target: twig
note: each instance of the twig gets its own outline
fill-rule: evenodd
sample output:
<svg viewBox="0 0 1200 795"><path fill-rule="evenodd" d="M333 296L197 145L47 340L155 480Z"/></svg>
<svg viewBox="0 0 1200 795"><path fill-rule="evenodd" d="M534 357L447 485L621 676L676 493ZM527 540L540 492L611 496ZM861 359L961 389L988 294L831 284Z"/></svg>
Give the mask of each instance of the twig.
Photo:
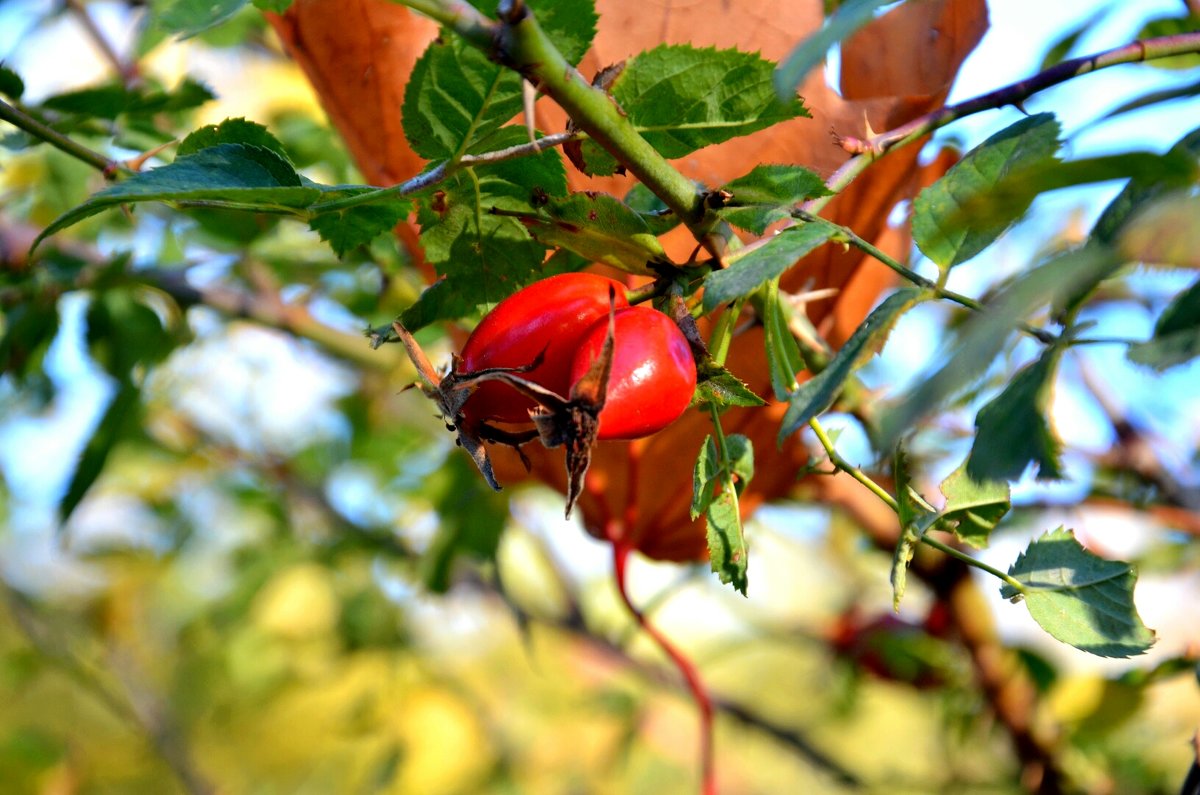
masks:
<svg viewBox="0 0 1200 795"><path fill-rule="evenodd" d="M535 143L526 143L475 155L463 155L456 161L443 161L433 168L405 182L352 196L313 205L308 210L313 213L334 211L373 202L388 196L403 196L418 192L441 182L460 170L474 166L501 162L539 153L548 148L559 146L580 136L576 133L559 133L541 138Z"/></svg>
<svg viewBox="0 0 1200 795"><path fill-rule="evenodd" d="M143 677L119 676L127 692L121 693L102 679L38 618L25 597L0 580L0 589L11 614L24 636L43 658L55 664L74 681L96 697L115 715L138 729L180 781L189 795L214 795L215 790L195 767L181 733L159 701L152 693L134 684Z"/></svg>
<svg viewBox="0 0 1200 795"><path fill-rule="evenodd" d="M102 172L106 178L112 179L119 173L131 173L123 165L77 142L4 101L0 99L0 119L13 125Z"/></svg>
<svg viewBox="0 0 1200 795"><path fill-rule="evenodd" d="M585 132L667 205L719 261L725 246L714 232L719 223L715 211L707 207L692 182L667 162L665 158L641 136L604 90L591 84L562 55L545 34L524 2L504 2L500 10L501 21L493 22L461 0L399 0L402 4L421 12L453 30L474 46L515 71L562 107L575 126Z"/></svg>
<svg viewBox="0 0 1200 795"><path fill-rule="evenodd" d="M716 795L716 784L713 745L713 702L700 677L694 663L667 638L633 603L627 589L626 568L631 549L627 542L612 540L615 579L618 591L624 604L636 622L670 659L683 677L689 691L699 711L700 725L701 795Z"/></svg>
<svg viewBox="0 0 1200 795"><path fill-rule="evenodd" d="M83 27L89 36L112 66L126 86L133 84L139 77L139 70L136 62L128 62L122 59L108 39L99 28L83 3L78 0L65 0L67 6Z"/></svg>
<svg viewBox="0 0 1200 795"><path fill-rule="evenodd" d="M1118 65L1141 62L1183 54L1200 52L1200 33L1189 33L1137 41L1102 52L1064 61L1032 77L954 105L942 107L898 127L861 141L846 139L845 144L860 152L842 165L826 182L826 186L834 195L840 192L877 159L891 150L915 141L934 131L975 113L1008 105L1017 105L1033 94L1091 72ZM832 196L824 196L806 202L802 207L809 212L817 212L831 200Z"/></svg>

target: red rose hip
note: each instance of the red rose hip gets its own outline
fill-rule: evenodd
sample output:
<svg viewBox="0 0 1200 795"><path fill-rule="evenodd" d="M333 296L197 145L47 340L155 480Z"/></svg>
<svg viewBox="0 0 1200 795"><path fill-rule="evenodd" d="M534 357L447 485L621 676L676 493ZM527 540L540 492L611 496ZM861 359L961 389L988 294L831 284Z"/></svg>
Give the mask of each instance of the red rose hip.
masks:
<svg viewBox="0 0 1200 795"><path fill-rule="evenodd" d="M696 368L689 345L674 321L664 314L645 305L616 309L614 320L614 343L612 367L607 387L605 404L599 415L598 439L605 440L639 438L657 432L678 418L689 406L696 384ZM570 379L573 384L587 371L593 360L599 356L608 328L607 317L595 322L582 339L571 370Z"/></svg>
<svg viewBox="0 0 1200 795"><path fill-rule="evenodd" d="M516 368L528 366L541 354L542 362L537 368L522 374L524 378L561 395L567 395L573 382L572 365L582 337L597 322L606 319L610 306L610 288L615 294L614 302L618 309L628 306L624 285L610 278L590 273L567 273L550 277L527 286L502 301L485 316L471 334L463 347L459 369L463 374L491 368ZM499 382L488 382L480 385L464 406L463 413L482 421L529 422L528 412L536 403L510 386Z"/></svg>

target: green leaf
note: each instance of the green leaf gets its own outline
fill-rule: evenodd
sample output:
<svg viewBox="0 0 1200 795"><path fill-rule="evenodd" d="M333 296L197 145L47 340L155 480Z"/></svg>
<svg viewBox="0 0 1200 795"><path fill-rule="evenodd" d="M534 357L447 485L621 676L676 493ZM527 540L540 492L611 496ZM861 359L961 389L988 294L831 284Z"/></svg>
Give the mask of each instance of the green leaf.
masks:
<svg viewBox="0 0 1200 795"><path fill-rule="evenodd" d="M439 520L437 533L420 561L418 570L422 581L431 592L444 593L452 586L454 565L462 557L486 562L494 558L508 514L507 498L489 488L465 455L448 456L435 475L426 480L424 491L432 498Z"/></svg>
<svg viewBox="0 0 1200 795"><path fill-rule="evenodd" d="M1190 99L1200 94L1200 80L1183 86L1173 87L1145 93L1115 107L1097 121L1104 121L1134 111L1149 107L1154 105L1181 99Z"/></svg>
<svg viewBox="0 0 1200 795"><path fill-rule="evenodd" d="M767 282L763 288L763 317L766 352L772 387L776 400L785 400L797 386L797 373L805 369L805 364L795 338L790 328L791 309L782 302L779 289L779 277Z"/></svg>
<svg viewBox="0 0 1200 795"><path fill-rule="evenodd" d="M1017 167L999 178L987 191L964 200L955 211L938 220L943 229L971 228L978 218L1020 217L1037 196L1050 191L1087 184L1134 178L1143 183L1177 183L1187 180L1198 172L1194 156L1176 151L1165 153L1131 152L1063 162L1051 161L1032 167Z"/></svg>
<svg viewBox="0 0 1200 795"><path fill-rule="evenodd" d="M289 164L269 149L244 144L222 144L176 159L173 163L134 175L96 193L82 204L62 215L36 238L34 247L51 234L116 205L150 201L202 201L214 206L236 207L266 212L296 212L314 202L321 194L320 188L302 185L299 177Z"/></svg>
<svg viewBox="0 0 1200 795"><path fill-rule="evenodd" d="M893 589L893 606L897 611L906 589L907 571L922 537L937 517L915 498L912 489L908 457L903 445L897 445L893 463L898 514L901 530L893 555L890 579Z"/></svg>
<svg viewBox="0 0 1200 795"><path fill-rule="evenodd" d="M992 530L1011 509L1010 487L1006 481L977 481L968 474L966 461L940 483L940 489L945 498L945 505L939 516L940 521L954 531L960 540L977 549L986 547Z"/></svg>
<svg viewBox="0 0 1200 795"><path fill-rule="evenodd" d="M729 223L759 235L763 235L769 225L790 216L792 210L800 202L830 193L820 176L811 170L800 166L778 165L759 165L747 174L724 185L721 189L731 194L724 209L720 211L721 217Z"/></svg>
<svg viewBox="0 0 1200 795"><path fill-rule="evenodd" d="M535 14L538 24L565 59L573 65L577 64L590 47L596 32L597 15L594 0L529 0L529 4Z"/></svg>
<svg viewBox="0 0 1200 795"><path fill-rule="evenodd" d="M705 279L703 304L705 312L710 312L723 304L753 293L769 281L778 277L803 257L838 234L838 227L822 221L814 221L787 228L756 248L736 252L727 258L728 268L710 273Z"/></svg>
<svg viewBox="0 0 1200 795"><path fill-rule="evenodd" d="M1200 269L1200 213L1200 196L1180 193L1164 196L1138 211L1125 225L1118 239L1118 250L1130 260L1146 264L1167 265L1196 269Z"/></svg>
<svg viewBox="0 0 1200 795"><path fill-rule="evenodd" d="M743 381L726 369L709 360L698 367L698 378L696 390L692 403L697 406L714 405L719 412L730 407L752 407L765 405L765 401L751 390Z"/></svg>
<svg viewBox="0 0 1200 795"><path fill-rule="evenodd" d="M812 69L822 62L828 50L834 45L848 37L872 19L876 9L894 0L848 0L839 5L835 13L828 17L821 29L803 40L791 53L774 75L774 85L780 96L788 97L794 94Z"/></svg>
<svg viewBox="0 0 1200 795"><path fill-rule="evenodd" d="M1095 25L1104 17L1105 9L1095 12L1082 22L1064 33L1049 49L1043 59L1038 72L1044 71L1066 59L1074 49L1081 37L1090 32Z"/></svg>
<svg viewBox="0 0 1200 795"><path fill-rule="evenodd" d="M1172 146L1166 157L1179 158L1183 166L1175 175L1156 174L1153 178L1134 177L1103 211L1093 227L1090 240L1095 244L1110 244L1116 241L1125 224L1144 206L1156 199L1174 190L1186 188L1191 185L1195 178L1197 160L1200 156L1200 128L1187 134Z"/></svg>
<svg viewBox="0 0 1200 795"><path fill-rule="evenodd" d="M310 226L322 239L328 242L338 256L343 257L350 251L367 244L377 236L390 231L412 211L412 202L405 198L390 196L380 201L319 214L309 219ZM343 195L347 196L370 190L365 188L357 191L350 190L327 193L325 198L331 200Z"/></svg>
<svg viewBox="0 0 1200 795"><path fill-rule="evenodd" d="M825 411L832 405L846 381L863 360L881 348L898 318L922 300L922 291L916 288L904 288L892 294L866 318L829 363L825 369L803 384L790 396L788 408L782 421L779 436L780 444L788 436L806 425L812 418Z"/></svg>
<svg viewBox="0 0 1200 795"><path fill-rule="evenodd" d="M691 513L693 519L705 513L709 553L712 571L717 573L722 583L731 584L745 596L746 591L748 554L740 515L739 496L754 474L753 449L751 440L739 434L725 436L725 447L730 456L726 462L722 460L716 443L711 436L706 438L696 462L693 478L693 498Z"/></svg>
<svg viewBox="0 0 1200 795"><path fill-rule="evenodd" d="M671 212L664 202L641 183L637 183L629 191L623 200L628 207L640 215L655 236L662 235L680 225L681 221L678 216Z"/></svg>
<svg viewBox="0 0 1200 795"><path fill-rule="evenodd" d="M1054 258L1026 273L999 294L984 311L973 316L961 329L953 350L936 372L922 379L897 406L884 414L879 421L879 444L885 448L894 445L899 436L909 431L924 417L941 407L947 399L981 377L1004 347L1017 325L1039 307L1060 302L1094 285L1114 272L1121 264L1102 246L1086 246Z"/></svg>
<svg viewBox="0 0 1200 795"><path fill-rule="evenodd" d="M1175 298L1158 319L1152 338L1146 342L1130 345L1127 355L1131 361L1161 371L1188 361L1200 354L1200 280Z"/></svg>
<svg viewBox="0 0 1200 795"><path fill-rule="evenodd" d="M1001 596L1011 599L1023 596L1032 617L1051 636L1078 649L1102 657L1125 658L1145 653L1155 641L1154 632L1146 627L1138 615L1133 599L1136 575L1130 564L1102 559L1084 549L1071 531L1060 527L1031 543L1009 570L1009 575L1025 586L1023 595L1010 585L1002 586Z"/></svg>
<svg viewBox="0 0 1200 795"><path fill-rule="evenodd" d="M664 45L641 53L630 60L611 88L612 96L635 129L667 159L679 158L701 148L754 132L808 113L796 96L782 101L771 86L773 64L756 54L679 45ZM589 174L608 175L615 173L617 164L604 150L589 140L583 143L583 158Z"/></svg>
<svg viewBox="0 0 1200 795"><path fill-rule="evenodd" d="M136 424L140 406L140 393L136 386L127 381L121 383L89 440L84 447L67 488L59 502L58 511L60 526L65 524L103 470L110 454L121 438Z"/></svg>
<svg viewBox="0 0 1200 795"><path fill-rule="evenodd" d="M43 103L43 107L62 113L111 120L115 120L122 116L141 117L167 112L175 112L193 109L213 99L214 95L208 87L191 78L184 78L175 89L169 91L147 79L131 89L118 81L74 90L49 97Z"/></svg>
<svg viewBox="0 0 1200 795"><path fill-rule="evenodd" d="M190 37L216 26L228 20L245 6L247 0L175 0L162 11L157 17L158 24L169 32L177 34L183 38Z"/></svg>
<svg viewBox="0 0 1200 795"><path fill-rule="evenodd" d="M412 331L434 320L464 317L482 306L496 302L543 274L544 247L532 239L524 225L516 218L489 213L493 207L510 212L532 214L535 210L535 196L560 196L566 193L565 173L560 155L555 151L545 151L535 156L463 170L419 198L418 219L421 226L421 241L426 257L443 279L424 292L418 302L403 312L403 323ZM510 137L525 135L523 128L508 128Z"/></svg>
<svg viewBox="0 0 1200 795"><path fill-rule="evenodd" d="M223 144L243 144L260 147L272 151L290 165L291 159L279 140L263 125L241 117L227 118L218 124L205 125L189 133L176 149L176 158L197 153L204 149Z"/></svg>
<svg viewBox="0 0 1200 795"><path fill-rule="evenodd" d="M23 80L17 72L5 64L0 61L0 94L8 97L13 100L20 100L25 88Z"/></svg>
<svg viewBox="0 0 1200 795"><path fill-rule="evenodd" d="M977 481L1018 480L1031 462L1037 465L1036 477L1040 480L1063 478L1058 462L1061 446L1049 426L1046 416L1053 379L1062 351L1061 346L1052 346L1046 350L1038 360L1022 369L1001 393L978 412L976 419L976 436L966 466L966 475Z"/></svg>
<svg viewBox="0 0 1200 795"><path fill-rule="evenodd" d="M921 192L914 202L913 229L914 239L922 252L942 268L949 268L971 259L995 240L1024 213L1029 204L1018 202L993 215L980 216L963 207L993 191L995 183L1011 171L1019 169L1032 171L1052 162L1059 145L1060 127L1053 114L1043 113L1022 120L991 137L971 151L939 180Z"/></svg>
<svg viewBox="0 0 1200 795"><path fill-rule="evenodd" d="M444 34L429 45L414 67L406 89L402 109L402 118L405 135L415 152L427 160L440 160L458 157L518 114L522 109L521 80L516 73L490 61L486 55L455 35Z"/></svg>
<svg viewBox="0 0 1200 795"><path fill-rule="evenodd" d="M263 11L279 14L283 13L293 4L294 0L252 0L254 6Z"/></svg>
<svg viewBox="0 0 1200 795"><path fill-rule="evenodd" d="M551 199L535 213L520 217L534 239L546 246L566 248L590 261L603 263L631 273L650 274L656 271L655 265L667 265L669 260L662 246L642 217L617 199L607 194L590 192L579 192L562 199Z"/></svg>

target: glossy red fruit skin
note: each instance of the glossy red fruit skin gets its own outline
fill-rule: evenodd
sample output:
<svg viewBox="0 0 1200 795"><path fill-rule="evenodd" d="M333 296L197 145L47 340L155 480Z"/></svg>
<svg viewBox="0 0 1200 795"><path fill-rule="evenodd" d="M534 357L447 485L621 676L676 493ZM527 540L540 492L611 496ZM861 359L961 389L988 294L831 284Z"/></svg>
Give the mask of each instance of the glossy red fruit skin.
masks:
<svg viewBox="0 0 1200 795"><path fill-rule="evenodd" d="M489 368L526 366L543 353L542 364L522 377L566 397L572 383L571 368L582 337L595 323L608 317L610 288L615 292L614 304L618 309L628 306L624 285L612 279L592 273L567 273L550 277L531 284L503 300L484 317L468 338L462 350L459 371L466 373ZM515 423L529 421L528 411L537 404L506 384L491 382L480 385L463 407L464 414L477 420Z"/></svg>
<svg viewBox="0 0 1200 795"><path fill-rule="evenodd" d="M697 376L693 356L685 337L671 318L647 306L634 306L617 310L614 317L614 344L612 368L607 388L605 407L600 411L598 440L639 439L659 431L677 419L689 406L696 384ZM581 342L571 373L572 383L583 375L601 352L608 326L606 317L595 322Z"/></svg>

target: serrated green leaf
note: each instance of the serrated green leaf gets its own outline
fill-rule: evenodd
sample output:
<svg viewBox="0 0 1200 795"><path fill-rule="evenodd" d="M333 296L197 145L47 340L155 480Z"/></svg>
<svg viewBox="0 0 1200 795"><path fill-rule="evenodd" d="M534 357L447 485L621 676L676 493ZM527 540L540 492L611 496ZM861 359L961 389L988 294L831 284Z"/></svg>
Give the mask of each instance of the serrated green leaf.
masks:
<svg viewBox="0 0 1200 795"><path fill-rule="evenodd" d="M579 192L562 199L549 199L537 212L520 217L534 239L546 246L565 248L593 262L600 262L631 273L650 274L655 272L655 265L665 265L670 262L665 251L642 217L614 197L601 193Z"/></svg>
<svg viewBox="0 0 1200 795"><path fill-rule="evenodd" d="M134 175L96 193L82 204L59 217L36 238L34 247L51 234L116 205L150 201L163 202L203 201L215 206L235 207L266 212L298 212L321 196L320 188L304 185L292 167L274 152L257 146L226 143L175 159L173 163Z"/></svg>
<svg viewBox="0 0 1200 795"><path fill-rule="evenodd" d="M576 66L590 47L596 32L597 15L594 0L529 0L529 4L535 14L538 24L557 49L569 63Z"/></svg>
<svg viewBox="0 0 1200 795"><path fill-rule="evenodd" d="M322 240L327 241L339 257L344 257L346 253L368 243L379 235L389 232L412 211L412 201L394 196L381 201L318 214L311 218L309 222L311 228L318 233ZM331 200L338 197L337 193L326 193L324 198ZM341 195L353 195L354 191L344 191Z"/></svg>
<svg viewBox="0 0 1200 795"><path fill-rule="evenodd" d="M729 488L722 488L706 511L706 528L711 570L716 573L723 584L730 584L744 596L748 585L747 567L748 554L736 495Z"/></svg>
<svg viewBox="0 0 1200 795"><path fill-rule="evenodd" d="M759 235L763 235L769 225L790 216L793 209L800 202L830 193L816 172L800 166L780 165L759 165L747 174L724 185L721 190L732 194L725 207L720 212L721 217L729 223Z"/></svg>
<svg viewBox="0 0 1200 795"><path fill-rule="evenodd" d="M943 524L952 529L960 540L977 549L986 547L992 530L1011 508L1010 488L1006 481L976 481L967 472L967 466L965 461L940 484L940 489L945 499L945 505L939 517Z"/></svg>
<svg viewBox="0 0 1200 795"><path fill-rule="evenodd" d="M933 522L933 514L915 499L911 491L911 479L907 454L902 445L897 445L893 461L893 474L895 482L897 509L901 530L893 555L890 579L893 589L893 606L897 611L906 589L907 571L922 537Z"/></svg>
<svg viewBox="0 0 1200 795"><path fill-rule="evenodd" d="M1152 338L1146 342L1131 345L1126 353L1131 361L1161 371L1188 361L1200 354L1200 280L1175 298L1158 319Z"/></svg>
<svg viewBox="0 0 1200 795"><path fill-rule="evenodd" d="M1130 260L1142 263L1200 269L1200 212L1200 197L1181 192L1164 196L1142 208L1125 225L1117 241L1119 251Z"/></svg>
<svg viewBox="0 0 1200 795"><path fill-rule="evenodd" d="M705 312L711 312L723 304L753 293L769 281L778 277L798 260L835 236L839 232L836 226L819 221L802 223L784 230L759 247L750 249L746 253L736 252L728 258L728 268L710 273L705 279L703 304Z"/></svg>
<svg viewBox="0 0 1200 795"><path fill-rule="evenodd" d="M774 85L779 95L785 97L794 95L811 70L823 61L827 52L831 47L849 36L872 19L875 11L892 0L848 0L839 5L835 13L828 17L820 30L805 38L791 53L774 75Z"/></svg>
<svg viewBox="0 0 1200 795"><path fill-rule="evenodd" d="M922 292L916 288L905 288L893 293L865 319L825 368L798 388L789 399L789 405L782 422L779 434L780 444L788 436L806 425L812 418L825 411L832 405L846 381L863 360L882 346L895 323L901 315L922 300Z"/></svg>
<svg viewBox="0 0 1200 795"><path fill-rule="evenodd" d="M725 449L728 454L728 460L723 461L716 443L711 436L706 438L696 462L693 475L693 499L691 509L692 519L705 513L708 546L712 571L717 573L722 583L730 584L745 596L746 591L748 554L740 515L739 496L754 474L753 448L750 439L738 433L725 437Z"/></svg>
<svg viewBox="0 0 1200 795"><path fill-rule="evenodd" d="M923 378L896 407L881 416L878 430L880 446L888 447L924 417L941 407L945 401L982 376L1003 348L1018 324L1040 306L1057 303L1094 285L1114 272L1120 264L1105 247L1086 246L1054 258L1028 272L999 294L988 308L972 317L962 328L952 353L934 373Z"/></svg>
<svg viewBox="0 0 1200 795"><path fill-rule="evenodd" d="M494 132L522 110L521 79L516 73L490 61L486 55L455 35L444 34L429 45L414 67L406 89L402 109L402 118L405 135L415 152L427 160L441 160L457 157Z"/></svg>
<svg viewBox="0 0 1200 795"><path fill-rule="evenodd" d="M942 268L949 268L969 260L989 245L1025 212L1029 202L1020 202L990 216L970 215L964 206L993 191L995 183L1011 171L1018 169L1033 171L1042 165L1053 162L1059 146L1060 126L1052 113L1042 113L1022 120L991 137L971 151L939 180L921 192L915 200L912 228L915 241L922 252Z"/></svg>
<svg viewBox="0 0 1200 795"><path fill-rule="evenodd" d="M1009 570L1009 575L1025 586L1023 596L1031 616L1051 636L1080 650L1103 657L1125 658L1145 653L1155 641L1154 632L1145 626L1138 614L1133 599L1136 574L1128 563L1100 558L1084 549L1069 530L1060 527L1031 543ZM1001 588L1002 597L1011 599L1022 595L1009 584Z"/></svg>
<svg viewBox="0 0 1200 795"><path fill-rule="evenodd" d="M756 54L679 45L664 45L641 53L629 61L610 92L634 128L667 159L680 158L700 148L751 133L798 116L809 115L798 98L779 99L771 84L773 64ZM608 153L589 140L582 143L583 159L588 174L611 175L618 166Z"/></svg>
<svg viewBox="0 0 1200 795"><path fill-rule="evenodd" d="M14 100L20 100L25 88L23 80L17 72L5 64L0 61L0 94L8 97Z"/></svg>
<svg viewBox="0 0 1200 795"><path fill-rule="evenodd" d="M708 361L698 366L698 378L696 392L692 401L693 405L702 406L709 404L715 405L718 411L731 407L751 407L765 405L765 401L751 390L743 381L725 368Z"/></svg>
<svg viewBox="0 0 1200 795"><path fill-rule="evenodd" d="M485 305L495 303L543 274L544 247L533 239L518 218L491 214L492 207L515 213L535 213L535 196L555 196L566 194L566 180L561 158L556 151L545 151L536 156L463 170L421 197L418 206L418 220L421 226L421 242L427 258L442 278L403 313L403 323L412 331L434 320L462 317ZM522 128L508 128L510 137L525 135Z"/></svg>
<svg viewBox="0 0 1200 795"><path fill-rule="evenodd" d="M711 435L707 435L701 447L693 468L693 493L689 516L694 520L707 511L714 497L713 482L721 471L720 457Z"/></svg>
<svg viewBox="0 0 1200 795"><path fill-rule="evenodd" d="M785 400L797 387L797 374L806 368L795 338L790 328L791 310L781 300L778 277L767 282L763 288L763 319L765 343L769 372L775 400Z"/></svg>
<svg viewBox="0 0 1200 795"><path fill-rule="evenodd" d="M1001 393L978 412L976 419L976 436L966 466L967 476L978 481L1018 480L1031 462L1037 465L1036 477L1040 480L1059 479L1063 476L1058 463L1061 445L1049 425L1046 415L1054 375L1061 357L1062 347L1054 346L1047 349L1038 360L1022 369Z"/></svg>
<svg viewBox="0 0 1200 795"><path fill-rule="evenodd" d="M223 144L243 144L260 147L273 152L286 162L291 163L290 157L278 139L264 125L239 117L225 119L218 124L209 124L192 131L181 141L176 150L176 158L194 154L204 149Z"/></svg>
<svg viewBox="0 0 1200 795"><path fill-rule="evenodd" d="M246 5L247 0L173 0L157 17L157 23L168 32L176 34L183 38L191 37L220 24L231 18Z"/></svg>

